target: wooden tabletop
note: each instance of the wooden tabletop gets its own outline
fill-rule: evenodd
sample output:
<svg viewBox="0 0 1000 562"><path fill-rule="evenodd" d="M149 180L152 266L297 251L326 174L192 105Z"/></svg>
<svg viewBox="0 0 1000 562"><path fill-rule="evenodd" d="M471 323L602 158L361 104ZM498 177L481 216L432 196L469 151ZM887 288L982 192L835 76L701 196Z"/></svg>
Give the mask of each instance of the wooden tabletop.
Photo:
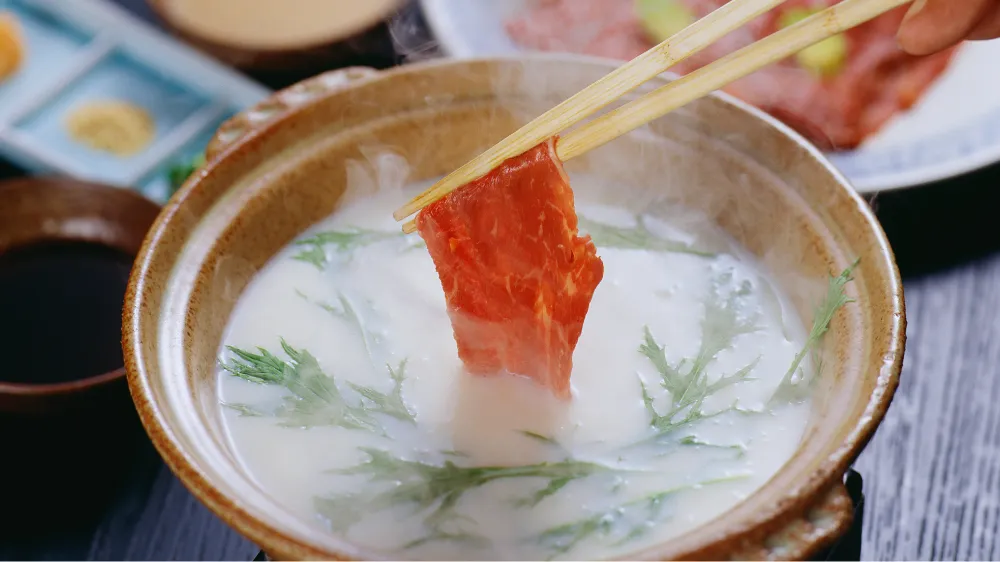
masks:
<svg viewBox="0 0 1000 562"><path fill-rule="evenodd" d="M864 478L866 500L862 545L862 559L987 560L1000 557L1000 363L1000 165L955 180L878 196L872 202L895 250L905 281L908 327L908 341L901 383L885 421L855 466ZM59 524L31 531L0 529L0 559L251 560L259 550L226 526L190 495L164 466L144 435L132 411L116 427L112 451L72 459L56 468L68 478L88 466L100 467L99 476L87 482L91 493L78 498L72 494L45 499L52 513L65 515ZM10 491L23 497L36 493L4 480L0 498ZM141 0L119 0L142 13ZM0 177L19 173L0 164ZM0 463L7 462L0 448Z"/></svg>

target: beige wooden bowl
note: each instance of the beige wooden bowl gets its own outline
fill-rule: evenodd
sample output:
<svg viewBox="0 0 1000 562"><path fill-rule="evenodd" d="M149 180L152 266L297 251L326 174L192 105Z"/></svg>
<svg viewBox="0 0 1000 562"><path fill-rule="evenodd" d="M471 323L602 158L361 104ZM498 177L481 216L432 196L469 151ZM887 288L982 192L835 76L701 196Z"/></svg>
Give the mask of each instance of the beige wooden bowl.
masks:
<svg viewBox="0 0 1000 562"><path fill-rule="evenodd" d="M415 182L446 174L523 123L609 71L611 63L576 57L543 55L528 58L450 61L404 67L381 73L357 68L322 75L286 90L223 126L209 150L209 162L175 196L153 227L137 260L126 301L123 339L130 387L143 422L160 453L186 486L219 516L278 559L364 558L364 552L299 520L255 484L241 468L224 435L216 387L216 360L222 333L238 297L253 275L297 234L334 211L344 189L347 161L361 161L379 146L407 157ZM857 302L839 313L823 345L825 367L816 385L814 412L798 452L763 488L725 514L674 540L630 557L661 559L792 559L809 557L844 531L852 516L842 477L882 420L896 387L903 357L905 324L902 288L890 248L870 209L817 151L776 121L730 98L710 96L569 164L570 170L588 170L648 193L656 192L709 215L771 268L804 317L809 319L830 275L861 259L848 292Z"/></svg>
<svg viewBox="0 0 1000 562"><path fill-rule="evenodd" d="M386 23L403 4L403 0L380 0L366 17L356 18L356 24L348 28L329 24L327 32L314 31L304 36L290 31L282 34L282 40L244 42L220 29L213 29L209 32L201 26L192 26L191 18L197 16L192 14L182 17L170 6L171 0L147 0L148 4L168 30L192 45L210 54L229 65L249 71L290 73L341 67L350 59L379 48L390 39ZM302 28L294 25L295 20L291 19L278 26L289 30ZM327 11L314 16L337 22L336 17ZM343 4L354 1L359 5L372 0L339 0ZM241 0L229 0L234 6ZM338 0L326 0L333 5Z"/></svg>

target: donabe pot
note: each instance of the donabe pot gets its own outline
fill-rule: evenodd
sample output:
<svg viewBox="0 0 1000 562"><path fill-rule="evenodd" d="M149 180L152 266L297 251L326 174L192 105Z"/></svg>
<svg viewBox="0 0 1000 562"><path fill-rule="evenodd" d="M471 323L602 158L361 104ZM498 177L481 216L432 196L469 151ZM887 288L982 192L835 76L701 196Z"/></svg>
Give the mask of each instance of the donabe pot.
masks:
<svg viewBox="0 0 1000 562"><path fill-rule="evenodd" d="M408 159L413 182L448 173L526 122L613 69L611 62L574 56L539 56L434 62L379 72L354 68L321 75L283 91L224 125L210 147L207 164L175 195L150 232L133 270L124 316L124 347L130 388L145 427L166 462L192 492L226 522L277 559L362 558L373 555L299 520L273 499L242 470L225 436L217 392L217 355L223 331L237 299L255 273L299 233L334 211L345 188L347 161L362 160L372 147L389 148ZM708 214L772 271L804 319L812 319L817 289L822 293L827 279L860 258L847 292L856 302L837 315L823 344L824 367L816 383L812 416L796 454L761 489L730 510L686 534L626 558L683 559L806 559L835 539L851 522L851 503L843 485L844 472L860 452L884 416L898 382L904 350L905 320L901 282L889 245L869 207L817 150L778 121L729 97L717 95L697 101L568 164L569 171L584 171L644 190L667 190L674 201Z"/></svg>

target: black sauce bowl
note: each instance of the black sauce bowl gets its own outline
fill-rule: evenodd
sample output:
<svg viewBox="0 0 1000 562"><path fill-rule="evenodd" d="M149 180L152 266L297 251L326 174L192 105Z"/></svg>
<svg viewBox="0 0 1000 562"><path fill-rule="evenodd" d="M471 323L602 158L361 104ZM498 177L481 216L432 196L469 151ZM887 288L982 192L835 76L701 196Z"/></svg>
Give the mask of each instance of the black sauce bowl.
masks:
<svg viewBox="0 0 1000 562"><path fill-rule="evenodd" d="M66 179L42 177L16 179L0 183L0 255L41 244L80 243L106 247L132 259L138 251L147 231L159 212L159 205L129 190ZM77 377L70 373L57 382L35 382L21 378L14 383L0 371L0 413L41 414L54 414L80 407L97 406L107 396L113 396L115 384L123 382L124 367L120 365L111 370ZM3 326L5 320L0 317L0 329L13 330L16 326ZM53 354L61 353L59 349L52 349ZM120 314L121 302L115 313Z"/></svg>
<svg viewBox="0 0 1000 562"><path fill-rule="evenodd" d="M34 352L40 369L69 364L68 370L57 377L34 377L30 369L10 367L14 362L0 360L0 491L9 524L0 525L0 535L15 539L38 532L52 533L55 529L87 525L88 515L98 514L127 474L128 459L141 441L142 432L129 397L123 364L113 364L103 372L72 372L72 355L85 348L85 344ZM113 252L121 258L125 278L145 236L160 210L157 204L130 190L54 177L36 177L0 181L0 267L12 267L10 257L37 247L87 247ZM120 345L120 322L117 337L107 324L120 317L122 303L113 292L101 301L80 302L76 311L84 320L73 325L70 337L85 342L98 331L87 325L87 316L79 311L99 309L104 326L101 344L108 350ZM8 338L23 337L28 327L0 314L0 334ZM38 307L40 319L44 303L33 303L27 298L18 306ZM40 320L32 324L32 331L49 324ZM8 354L19 351L8 344Z"/></svg>

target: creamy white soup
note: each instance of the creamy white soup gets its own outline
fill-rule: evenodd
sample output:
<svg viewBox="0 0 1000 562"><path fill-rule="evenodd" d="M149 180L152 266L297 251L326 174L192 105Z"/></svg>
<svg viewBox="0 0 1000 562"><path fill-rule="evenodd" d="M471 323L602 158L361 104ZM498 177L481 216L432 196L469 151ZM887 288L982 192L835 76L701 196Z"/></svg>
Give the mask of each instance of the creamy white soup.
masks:
<svg viewBox="0 0 1000 562"><path fill-rule="evenodd" d="M754 259L705 221L683 221L652 206L643 214L606 204L610 187L584 175L572 177L582 232L591 233L605 266L605 277L596 290L574 357L571 401L560 400L528 379L510 375L483 377L463 373L438 276L420 237L402 235L390 213L423 186L385 190L345 202L335 214L304 233L257 274L238 301L220 349L220 388L224 417L233 448L258 485L299 516L377 556L426 559L541 559L613 557L668 540L726 511L764 484L792 455L802 437L810 409L804 374L810 372L808 333L778 286Z"/></svg>

